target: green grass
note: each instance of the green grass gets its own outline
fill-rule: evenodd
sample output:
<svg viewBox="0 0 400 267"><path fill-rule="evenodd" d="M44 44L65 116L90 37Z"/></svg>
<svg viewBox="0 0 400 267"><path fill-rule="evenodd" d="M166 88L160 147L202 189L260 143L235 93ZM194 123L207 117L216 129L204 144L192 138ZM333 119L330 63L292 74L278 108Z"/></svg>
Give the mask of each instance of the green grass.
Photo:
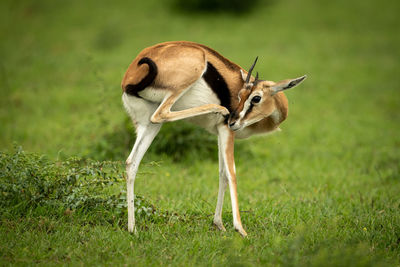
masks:
<svg viewBox="0 0 400 267"><path fill-rule="evenodd" d="M213 13L188 14L174 10L168 1L116 1L108 3L95 1L0 1L0 148L11 158L15 141L26 150L46 155L50 162L36 162L32 167L40 176L29 174L23 179L35 178L62 181L64 172L75 171L66 160L72 156L122 162L127 156L134 137L121 103L120 81L131 60L146 46L169 40L191 40L211 46L246 69L256 56L260 56L257 69L263 79L279 80L307 74L309 78L300 86L288 92L290 112L282 132L266 137L258 137L236 142L239 201L243 224L250 237L243 239L233 231L229 197L226 197L223 216L227 233L217 232L211 224L217 196L218 168L215 138L185 125L166 125L145 158L136 182L135 192L158 211L149 218L138 216L139 236L127 233L125 211L104 205L89 203L87 209L77 208L64 215L67 201L61 197L54 211L47 202L29 201L30 205L2 204L0 223L0 265L147 265L324 266L400 266L400 77L399 1L326 1L306 0L260 1L259 6L247 14ZM110 197L125 189L123 179L118 179L115 184L97 194ZM116 176L123 175L123 164L119 163ZM96 194L97 187L78 192ZM2 181L2 194L10 188ZM91 164L89 168L97 169L100 163ZM1 177L13 181L9 174ZM194 139L206 147L195 145ZM116 205L124 200L115 198Z"/></svg>

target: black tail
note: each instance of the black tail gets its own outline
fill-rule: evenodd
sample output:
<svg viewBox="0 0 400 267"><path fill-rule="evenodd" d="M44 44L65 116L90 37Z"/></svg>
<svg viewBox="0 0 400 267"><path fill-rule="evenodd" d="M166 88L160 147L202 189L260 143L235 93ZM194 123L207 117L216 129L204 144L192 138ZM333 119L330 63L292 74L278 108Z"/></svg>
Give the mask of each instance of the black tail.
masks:
<svg viewBox="0 0 400 267"><path fill-rule="evenodd" d="M138 63L139 66L143 64L147 64L149 66L149 70L147 75L137 84L129 84L125 87L125 91L127 94L135 96L141 98L138 94L139 92L143 90L147 87L152 84L154 80L157 75L158 71L157 67L154 61L147 57L143 57Z"/></svg>

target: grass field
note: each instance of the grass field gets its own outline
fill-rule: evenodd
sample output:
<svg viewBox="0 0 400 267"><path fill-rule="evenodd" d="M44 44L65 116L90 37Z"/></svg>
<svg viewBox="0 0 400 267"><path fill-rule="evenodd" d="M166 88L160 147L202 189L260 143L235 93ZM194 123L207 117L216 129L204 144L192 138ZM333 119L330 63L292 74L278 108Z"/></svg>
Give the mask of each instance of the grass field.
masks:
<svg viewBox="0 0 400 267"><path fill-rule="evenodd" d="M1 155L0 265L160 265L299 266L400 266L400 19L398 15L400 4L396 0L372 1L263 0L249 13L187 13L175 9L170 1L49 1L5 1L0 1L0 145ZM143 47L167 40L188 40L207 44L246 69L259 55L257 70L264 79L279 80L307 74L309 78L300 86L288 92L290 114L280 133L266 137L258 137L236 142L239 203L244 227L250 236L244 240L233 230L229 200L226 196L223 217L227 232L219 232L210 225L217 198L218 174L216 138L184 124L165 125L143 162L135 187L136 193L142 197L143 212L138 218L139 236L126 232L126 212L124 206L123 162L135 137L122 106L120 82L129 63ZM88 158L96 160L86 167L87 161L69 157ZM15 148L14 143L20 145L27 153ZM31 151L46 157L33 156Z"/></svg>

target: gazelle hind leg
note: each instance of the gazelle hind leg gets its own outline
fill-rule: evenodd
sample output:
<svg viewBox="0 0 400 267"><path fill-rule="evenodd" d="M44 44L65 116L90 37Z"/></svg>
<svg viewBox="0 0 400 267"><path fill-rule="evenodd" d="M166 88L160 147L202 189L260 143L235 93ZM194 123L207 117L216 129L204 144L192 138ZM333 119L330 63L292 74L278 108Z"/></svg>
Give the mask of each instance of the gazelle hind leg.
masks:
<svg viewBox="0 0 400 267"><path fill-rule="evenodd" d="M137 136L131 152L126 161L127 185L128 222L128 230L131 232L135 231L134 197L134 184L137 172L141 161L145 153L159 131L162 124L153 124L149 121L151 116L157 108L158 105L149 102L143 99L123 94L122 99L125 107L129 114L134 120L136 123L136 130Z"/></svg>
<svg viewBox="0 0 400 267"><path fill-rule="evenodd" d="M224 162L224 157L223 157L221 149L219 149L219 187L217 203L214 217L213 222L216 227L220 230L222 231L226 231L225 227L223 226L222 217L222 211L224 199L224 194L226 189L227 183L227 179L225 171ZM221 140L219 137L218 140L219 148L221 148L220 144Z"/></svg>
<svg viewBox="0 0 400 267"><path fill-rule="evenodd" d="M131 152L126 162L127 182L127 191L128 213L128 231L132 232L134 231L136 232L135 224L134 203L134 184L139 165L144 155L160 129L162 124L152 124L150 123L146 125L137 125L137 137L135 143Z"/></svg>
<svg viewBox="0 0 400 267"><path fill-rule="evenodd" d="M192 87L188 86L190 87L184 89L168 93L160 105L151 117L151 121L154 123L161 123L169 121L175 121L185 119L190 117L202 115L212 113L219 113L222 115L228 115L229 111L225 107L215 104L208 104L191 108L185 110L177 111L171 111L172 107L179 98L188 90Z"/></svg>
<svg viewBox="0 0 400 267"><path fill-rule="evenodd" d="M222 152L224 164L224 167L228 182L230 191L230 195L232 207L233 221L234 228L244 237L248 236L245 230L244 230L241 222L238 203L237 188L236 175L234 157L234 133L225 125L220 125L218 128L218 135L220 140L219 144L219 148Z"/></svg>

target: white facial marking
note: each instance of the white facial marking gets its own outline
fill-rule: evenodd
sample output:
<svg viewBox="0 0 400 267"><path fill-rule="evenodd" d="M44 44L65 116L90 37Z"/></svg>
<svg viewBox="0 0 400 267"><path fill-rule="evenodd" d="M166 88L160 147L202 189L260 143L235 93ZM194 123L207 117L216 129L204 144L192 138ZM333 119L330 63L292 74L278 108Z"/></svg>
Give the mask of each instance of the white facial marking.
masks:
<svg viewBox="0 0 400 267"><path fill-rule="evenodd" d="M239 114L239 120L243 119L243 118L245 115L247 111L250 107L251 103L250 105L250 102L248 98L245 102L243 109Z"/></svg>
<svg viewBox="0 0 400 267"><path fill-rule="evenodd" d="M270 115L274 122L277 123L278 123L280 119L280 115L281 115L279 111L276 109L275 109L271 115Z"/></svg>
<svg viewBox="0 0 400 267"><path fill-rule="evenodd" d="M173 106L172 110L183 110L195 107L212 103L215 104L220 104L220 100L217 96L208 85L203 78L198 79L185 93Z"/></svg>
<svg viewBox="0 0 400 267"><path fill-rule="evenodd" d="M246 101L244 105L244 106L243 110L239 113L239 117L238 121L242 120L246 114L249 109L250 109L251 105L256 105L259 103L253 104L251 103L252 99L256 96L260 96L262 98L263 95L262 92L256 92L252 94L251 94Z"/></svg>

